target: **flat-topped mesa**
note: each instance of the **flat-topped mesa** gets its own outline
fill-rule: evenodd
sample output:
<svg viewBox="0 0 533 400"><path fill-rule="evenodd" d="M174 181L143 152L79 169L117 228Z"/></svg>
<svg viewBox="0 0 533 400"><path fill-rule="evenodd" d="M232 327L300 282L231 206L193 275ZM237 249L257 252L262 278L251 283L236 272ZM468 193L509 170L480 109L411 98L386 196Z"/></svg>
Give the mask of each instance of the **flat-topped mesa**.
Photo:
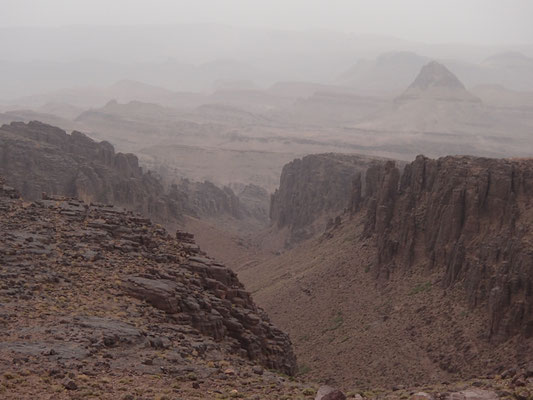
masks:
<svg viewBox="0 0 533 400"><path fill-rule="evenodd" d="M208 349L234 357L239 356L291 375L295 372L296 363L289 337L272 325L266 313L256 305L233 271L202 254L190 234L179 232L173 238L163 228L132 212L112 206L84 202L73 198L47 196L33 204L13 197L0 178L0 210L10 218L0 218L0 245L0 273L24 283L6 291L0 289L0 296L22 312L51 307L60 298L68 299L68 307L52 308L34 321L46 335L45 326L65 323L81 327L76 341L54 344L58 349L62 346L80 346L80 360L97 368L99 350L84 354L83 345L92 346L95 326L106 331L111 326L121 326L122 332L137 332L132 339L121 338L119 333L104 333L103 347L125 346L120 354L131 356L133 365L141 365L137 352L146 352L145 347L177 349L185 356L197 357ZM21 327L12 321L3 329L6 335L15 334ZM163 360L157 371L170 369L172 365ZM54 285L40 285L43 280L52 280ZM53 332L42 340L55 341ZM141 327L145 333L139 334Z"/></svg>
<svg viewBox="0 0 533 400"><path fill-rule="evenodd" d="M354 185L353 210L365 212L365 235L376 237L377 253L374 271L377 278L386 281L392 275L422 268L427 271L440 271L445 289L462 285L471 307L481 307L487 310L487 336L494 340L501 340L517 334L533 337L533 159L494 159L470 157L446 157L434 160L419 155L415 161L406 166L402 175L393 162L371 167L366 174L366 192L362 194L358 184Z"/></svg>

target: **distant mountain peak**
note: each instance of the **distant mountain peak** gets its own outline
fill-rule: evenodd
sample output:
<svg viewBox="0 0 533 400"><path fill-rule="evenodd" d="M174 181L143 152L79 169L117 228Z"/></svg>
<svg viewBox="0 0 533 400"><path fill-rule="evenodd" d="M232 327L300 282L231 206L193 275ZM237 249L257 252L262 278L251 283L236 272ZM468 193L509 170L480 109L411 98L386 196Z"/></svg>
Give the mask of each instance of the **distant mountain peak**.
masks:
<svg viewBox="0 0 533 400"><path fill-rule="evenodd" d="M432 61L423 66L418 75L409 88L413 88L425 90L434 87L439 87L453 89L459 89L466 90L466 89L459 79L442 64L436 61Z"/></svg>
<svg viewBox="0 0 533 400"><path fill-rule="evenodd" d="M436 61L432 61L422 67L416 78L402 95L395 100L401 102L416 99L430 99L444 101L462 101L479 103L480 99L471 94L465 87L461 81L444 65Z"/></svg>

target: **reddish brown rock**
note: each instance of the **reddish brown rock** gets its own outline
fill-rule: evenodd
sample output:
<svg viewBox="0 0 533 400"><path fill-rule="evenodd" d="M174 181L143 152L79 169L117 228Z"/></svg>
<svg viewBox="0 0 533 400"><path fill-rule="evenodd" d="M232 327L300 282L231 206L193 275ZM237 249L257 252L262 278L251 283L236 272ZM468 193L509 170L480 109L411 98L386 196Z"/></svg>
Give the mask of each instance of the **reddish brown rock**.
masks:
<svg viewBox="0 0 533 400"><path fill-rule="evenodd" d="M294 374L296 362L289 336L276 328L262 309L258 308L233 271L205 256L191 255L189 245L194 244L193 236L180 232L174 238L159 226L136 214L117 207L84 203L80 200L58 196L49 196L37 203L26 202L16 197L15 192L0 181L0 210L10 218L0 218L0 276L5 283L0 289L2 312L13 307L24 315L38 313L39 319L31 318L26 322L35 325L25 330L43 332L42 342L22 341L17 333L21 326L15 318L8 324L0 323L0 334L14 337L0 345L0 355L4 356L10 352L43 355L51 359L73 359L86 362L95 362L95 368L139 368L150 366L157 371L172 371L172 365L159 365L150 358L141 363L138 354L148 347L178 352L180 356L200 357L209 350L217 360L222 354L254 361L267 368ZM101 355L104 360L122 359L117 363L90 358L103 349L107 351ZM46 313L37 312L41 308L48 309Z"/></svg>
<svg viewBox="0 0 533 400"><path fill-rule="evenodd" d="M329 386L321 386L318 391L315 397L315 400L345 400L346 396L339 390Z"/></svg>
<svg viewBox="0 0 533 400"><path fill-rule="evenodd" d="M469 157L445 157L434 161L420 155L413 163L407 165L400 179L400 171L392 162L372 167L366 173L366 192L361 200L356 190L354 212L360 203L364 203L367 214L365 232L367 236L374 236L377 244L377 255L374 273L378 279L386 281L391 274L405 272L416 265L421 265L428 270L443 268L445 272L442 286L449 287L459 285L463 287L471 307L484 309L488 317L487 336L492 340L503 340L515 334L531 337L533 333L533 257L532 236L533 160L504 160Z"/></svg>
<svg viewBox="0 0 533 400"><path fill-rule="evenodd" d="M161 223L169 224L180 222L184 215L199 217L209 217L225 215L238 219L246 217L259 218L264 222L264 215L259 217L240 202L238 196L228 187L220 188L208 181L196 182L183 179L167 188L156 174L142 170L135 155L116 152L113 146L106 141L98 142L77 131L68 134L61 129L36 121L27 123L15 122L0 127L0 174L28 200L40 200L42 193L79 198L87 202L114 204L140 213Z"/></svg>
<svg viewBox="0 0 533 400"><path fill-rule="evenodd" d="M323 233L328 217L334 217L350 206L352 193L352 183L355 174L364 174L368 167L378 162L376 158L354 155L328 153L326 154L309 155L301 159L297 159L285 165L281 175L279 189L271 196L270 219L277 229L288 228L289 234L287 241L287 246L309 238L318 232Z"/></svg>

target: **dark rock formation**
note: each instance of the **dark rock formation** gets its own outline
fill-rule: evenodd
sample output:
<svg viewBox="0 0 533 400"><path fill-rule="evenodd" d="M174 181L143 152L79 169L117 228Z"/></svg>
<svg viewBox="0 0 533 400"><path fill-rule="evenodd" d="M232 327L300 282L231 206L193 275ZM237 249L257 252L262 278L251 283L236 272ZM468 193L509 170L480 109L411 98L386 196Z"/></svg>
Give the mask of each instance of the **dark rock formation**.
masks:
<svg viewBox="0 0 533 400"><path fill-rule="evenodd" d="M133 359L147 347L172 349L193 357L209 349L246 358L289 374L295 373L296 362L288 336L273 326L264 311L258 308L232 271L201 253L198 248L190 248L194 243L192 236L180 231L173 238L162 228L130 211L111 206L88 204L76 199L49 195L39 202L28 203L18 199L14 190L0 181L0 212L7 218L0 218L0 278L5 284L0 285L2 313L16 310L19 316L32 314L33 310L47 309L47 313L24 322L14 319L0 325L0 334L8 343L0 349L0 359L5 359L3 351L14 351L21 346L31 346L35 337L15 345L9 337L18 335L20 328L29 332L43 331L41 341L57 346L53 354L68 354L87 365L99 366L99 349L121 347L120 357L138 367L141 361ZM67 333L72 339L66 342L62 339ZM59 333L61 326L70 330ZM165 364L156 368L160 373ZM95 349L87 355L87 348ZM31 329L18 323L31 325Z"/></svg>
<svg viewBox="0 0 533 400"><path fill-rule="evenodd" d="M250 294L246 292L234 273L223 265L204 257L191 256L185 263L181 264L181 271L164 274L153 274L149 277L133 276L125 276L123 287L132 296L145 301L168 314L170 318L179 323L188 323L203 334L210 336L217 341L233 338L248 357L252 360L257 360L267 367L293 374L295 370L295 361L288 336L275 328L269 323L268 316L254 304ZM189 273L194 275L195 279L188 278Z"/></svg>
<svg viewBox="0 0 533 400"><path fill-rule="evenodd" d="M290 233L288 243L294 243L308 238L319 232L324 232L327 217L335 216L349 206L352 193L352 181L357 173L364 175L367 168L379 161L370 157L330 153L328 154L310 155L293 161L284 166L280 180L280 186L271 197L270 217L273 224L279 229L287 227Z"/></svg>
<svg viewBox="0 0 533 400"><path fill-rule="evenodd" d="M234 189L238 197L240 202L247 210L249 214L259 221L268 222L269 218L270 196L267 190L262 187L253 184L249 184Z"/></svg>
<svg viewBox="0 0 533 400"><path fill-rule="evenodd" d="M315 397L315 400L346 400L346 396L339 390L329 386L321 386L318 391Z"/></svg>
<svg viewBox="0 0 533 400"><path fill-rule="evenodd" d="M220 188L208 181L200 182L193 182L187 179L183 179L177 184L172 184L169 193L172 198L182 198L186 208L186 213L195 216L213 217L225 214L240 219L248 215L247 210L241 205L240 201L231 188L227 187Z"/></svg>
<svg viewBox="0 0 533 400"><path fill-rule="evenodd" d="M74 131L70 135L58 128L35 121L28 124L16 122L0 127L0 171L6 178L9 184L18 189L23 197L35 200L40 199L42 193L80 198L87 202L107 203L125 207L163 223L179 222L184 214L199 217L225 215L241 219L247 212L231 189L227 188L220 188L209 182L198 183L184 180L168 189L163 185L160 179L149 171L143 172L135 155L131 154L115 153L113 146L107 142L96 142L82 133Z"/></svg>
<svg viewBox="0 0 533 400"><path fill-rule="evenodd" d="M533 161L529 159L506 160L469 157L446 157L436 160L418 156L414 162L407 165L400 180L400 171L392 162L371 167L366 174L366 193L362 196L359 183L355 185L352 206L354 211L361 209L366 213L365 235L376 237L377 257L374 269L377 278L386 281L391 274L401 273L419 266L428 270L443 269L442 285L447 289L459 285L464 288L470 307L486 310L488 322L486 336L492 340L502 340L516 334L533 337Z"/></svg>
<svg viewBox="0 0 533 400"><path fill-rule="evenodd" d="M87 202L96 202L120 205L145 214L161 217L178 218L182 210L179 205L164 198L164 189L160 182L150 173L144 173L139 166L137 157L132 154L115 153L113 146L107 142L96 142L80 132L74 132L70 135L58 128L35 121L27 124L16 122L0 127L0 171L12 186L17 187L24 198L36 200L40 199L42 192L80 198Z"/></svg>

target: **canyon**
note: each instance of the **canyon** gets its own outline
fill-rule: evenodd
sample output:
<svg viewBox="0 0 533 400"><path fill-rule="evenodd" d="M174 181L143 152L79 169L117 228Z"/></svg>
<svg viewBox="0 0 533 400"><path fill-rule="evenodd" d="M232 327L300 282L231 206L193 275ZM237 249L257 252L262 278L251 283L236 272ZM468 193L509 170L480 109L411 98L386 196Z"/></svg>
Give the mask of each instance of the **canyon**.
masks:
<svg viewBox="0 0 533 400"><path fill-rule="evenodd" d="M123 398L136 396L177 394L188 397L193 392L204 397L236 391L234 381L241 381L237 387L242 391L249 383L260 384L263 391L250 387L246 394L260 392L269 398L276 398L283 393L301 389L284 385L285 379L266 370L275 369L290 374L295 373L296 363L288 336L273 326L264 311L257 307L231 270L202 253L190 235L178 233L174 238L162 228L139 215L114 206L89 204L77 199L60 196L45 196L37 202L22 201L15 189L6 185L2 178L0 182L0 208L2 212L0 244L1 304L0 346L2 377L0 392L3 398L31 399L45 394L51 389L62 398L71 398L70 393L78 393L75 397Z"/></svg>
<svg viewBox="0 0 533 400"><path fill-rule="evenodd" d="M531 198L533 165L530 159L502 160L471 157L447 157L435 160L420 156L402 169L391 160L375 160L362 172L355 173L349 187L352 195L345 199L346 209L338 211L337 223L321 225L324 229L297 247L283 251L280 255L238 268L239 276L279 326L287 330L293 339L299 362L306 366L309 376L338 385L352 383L355 370L361 386L392 385L408 385L417 382L459 380L489 372L495 374L530 361L532 341ZM307 187L318 190L322 184L317 171L306 171L300 175ZM303 210L293 196L283 206L299 215ZM320 197L325 202L336 199L342 191L329 190ZM290 177L298 181L298 174Z"/></svg>
<svg viewBox="0 0 533 400"><path fill-rule="evenodd" d="M520 79L506 75L511 70L530 71L530 58L503 52L477 64L424 57L412 52L392 52L361 60L327 82L277 81L261 87L246 81L220 81L212 92L181 92L128 79L107 86L74 88L21 98L0 108L0 223L0 397L28 400L46 392L47 398L171 399L178 398L478 400L505 399L530 400L533 393L533 161L531 157L532 93L518 90ZM254 72L238 63L223 61L186 71L231 70Z"/></svg>

